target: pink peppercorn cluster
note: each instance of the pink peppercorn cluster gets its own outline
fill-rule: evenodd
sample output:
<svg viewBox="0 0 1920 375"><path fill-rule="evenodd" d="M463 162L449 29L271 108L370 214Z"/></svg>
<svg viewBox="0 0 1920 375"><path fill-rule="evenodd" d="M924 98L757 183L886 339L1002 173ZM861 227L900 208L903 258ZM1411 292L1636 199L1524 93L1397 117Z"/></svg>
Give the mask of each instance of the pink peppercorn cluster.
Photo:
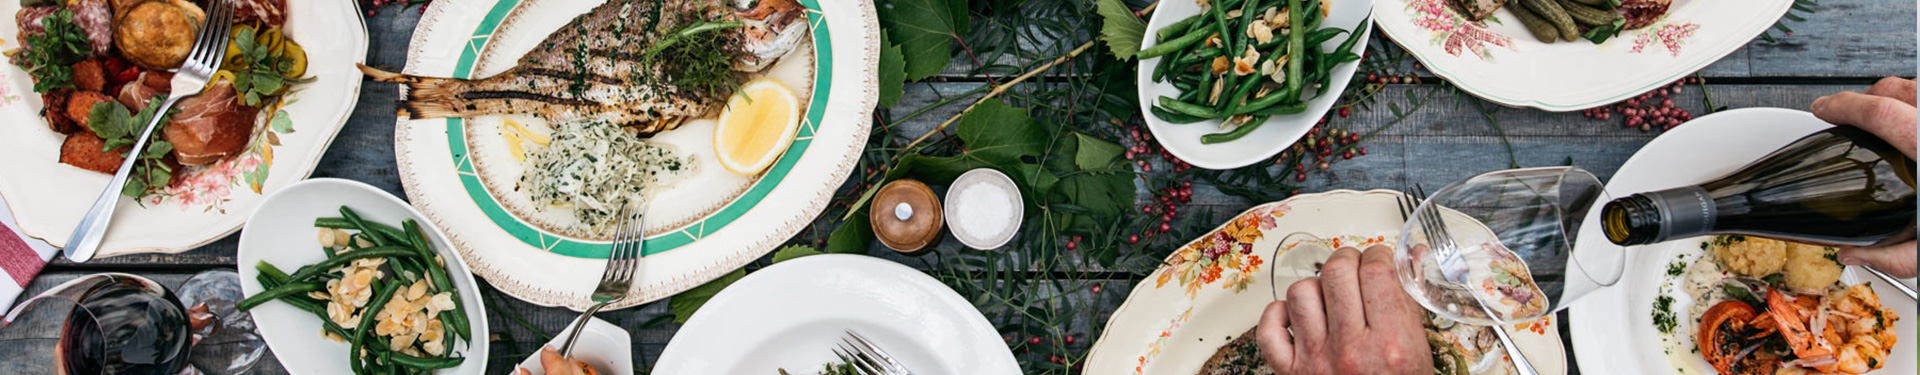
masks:
<svg viewBox="0 0 1920 375"><path fill-rule="evenodd" d="M1671 84L1637 96L1611 106L1605 106L1581 111L1584 116L1594 119L1603 120L1611 119L1613 112L1618 111L1622 116L1622 126L1628 128L1637 128L1644 132L1649 132L1655 129L1669 130L1693 118L1690 112L1675 105L1672 98L1687 84L1700 84L1700 78L1682 78Z"/></svg>
<svg viewBox="0 0 1920 375"><path fill-rule="evenodd" d="M1154 198L1141 207L1142 213L1150 215L1158 215L1161 220L1157 226L1150 226L1139 235L1130 235L1128 239L1130 244L1138 243L1143 237L1150 240L1156 236L1171 231L1173 220L1179 217L1179 212L1183 205L1191 202L1193 191L1192 183L1185 181L1155 190Z"/></svg>
<svg viewBox="0 0 1920 375"><path fill-rule="evenodd" d="M1153 165L1147 157L1158 156L1173 168L1174 173L1184 172L1192 168L1193 166L1181 160L1154 141L1151 132L1143 132L1140 127L1134 126L1129 129L1132 146L1125 151L1124 156L1144 173L1149 173L1153 172Z"/></svg>
<svg viewBox="0 0 1920 375"><path fill-rule="evenodd" d="M1347 147L1359 143L1361 134L1341 129L1336 129L1326 126L1326 119L1322 118L1311 131L1289 149L1282 152L1275 160L1275 165L1283 165L1292 160L1295 155L1301 156L1293 166L1293 173L1295 182L1304 182L1310 167L1314 170L1327 170L1331 163L1330 158L1338 151L1343 160L1349 160L1356 156L1368 154L1365 147ZM1306 155L1311 155L1312 160L1307 159Z"/></svg>

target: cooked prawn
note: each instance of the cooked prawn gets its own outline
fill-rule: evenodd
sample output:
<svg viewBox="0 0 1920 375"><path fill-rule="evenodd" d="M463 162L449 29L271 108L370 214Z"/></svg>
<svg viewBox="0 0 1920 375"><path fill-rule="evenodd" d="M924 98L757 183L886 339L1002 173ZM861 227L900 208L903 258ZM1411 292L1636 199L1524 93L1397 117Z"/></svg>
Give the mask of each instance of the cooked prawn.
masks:
<svg viewBox="0 0 1920 375"><path fill-rule="evenodd" d="M1775 375L1824 374L1861 374L1881 367L1898 337L1889 327L1900 318L1892 311L1884 308L1870 285L1863 284L1833 289L1824 296L1791 296L1773 290L1768 293L1768 310L1783 337L1799 359L1777 371Z"/></svg>

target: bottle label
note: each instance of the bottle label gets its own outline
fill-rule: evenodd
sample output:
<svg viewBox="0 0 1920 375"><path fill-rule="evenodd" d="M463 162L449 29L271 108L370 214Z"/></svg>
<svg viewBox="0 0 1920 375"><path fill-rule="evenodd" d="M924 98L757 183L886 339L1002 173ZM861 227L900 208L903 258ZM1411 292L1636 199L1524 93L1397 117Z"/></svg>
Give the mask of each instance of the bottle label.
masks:
<svg viewBox="0 0 1920 375"><path fill-rule="evenodd" d="M1714 228L1717 211L1710 194L1703 188L1696 185L1653 192L1647 194L1659 209L1665 225L1660 226L1660 232L1654 242L1664 241L1675 238L1687 237L1707 233Z"/></svg>

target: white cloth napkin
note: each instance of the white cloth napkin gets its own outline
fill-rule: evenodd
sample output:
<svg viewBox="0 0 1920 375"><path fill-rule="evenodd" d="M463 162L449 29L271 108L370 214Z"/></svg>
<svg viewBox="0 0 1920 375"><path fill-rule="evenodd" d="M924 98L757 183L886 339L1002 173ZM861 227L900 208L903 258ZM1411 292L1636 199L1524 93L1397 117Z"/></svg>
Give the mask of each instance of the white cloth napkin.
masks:
<svg viewBox="0 0 1920 375"><path fill-rule="evenodd" d="M4 201L0 201L0 308L11 307L17 298L54 255L58 253L59 249L43 241L29 237L19 229L10 210Z"/></svg>

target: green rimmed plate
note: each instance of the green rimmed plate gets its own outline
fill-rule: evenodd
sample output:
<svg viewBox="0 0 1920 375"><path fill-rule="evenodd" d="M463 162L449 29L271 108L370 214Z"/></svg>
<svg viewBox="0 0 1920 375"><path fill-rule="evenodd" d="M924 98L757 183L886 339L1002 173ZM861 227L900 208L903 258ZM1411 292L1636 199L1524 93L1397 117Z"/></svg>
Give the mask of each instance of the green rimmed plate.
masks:
<svg viewBox="0 0 1920 375"><path fill-rule="evenodd" d="M698 120L652 138L696 159L702 172L658 195L649 220L646 256L630 297L609 307L620 308L660 299L716 278L766 253L812 221L856 163L871 125L869 112L877 100L878 28L871 3L800 1L807 10L810 39L767 73L794 88L806 110L795 141L768 172L750 178L728 174L713 158L711 148L712 119ZM442 227L471 264L473 271L510 295L536 304L583 309L605 263L607 241L570 236L551 229L550 218L515 205L530 204L512 188L521 168L506 143L525 128L536 134L546 127L543 121L525 116L488 116L465 119L400 120L396 127L396 153L401 177L411 203ZM426 76L474 78L490 76L513 66L519 56L579 14L601 3L589 0L479 0L431 5L415 32L404 73Z"/></svg>

